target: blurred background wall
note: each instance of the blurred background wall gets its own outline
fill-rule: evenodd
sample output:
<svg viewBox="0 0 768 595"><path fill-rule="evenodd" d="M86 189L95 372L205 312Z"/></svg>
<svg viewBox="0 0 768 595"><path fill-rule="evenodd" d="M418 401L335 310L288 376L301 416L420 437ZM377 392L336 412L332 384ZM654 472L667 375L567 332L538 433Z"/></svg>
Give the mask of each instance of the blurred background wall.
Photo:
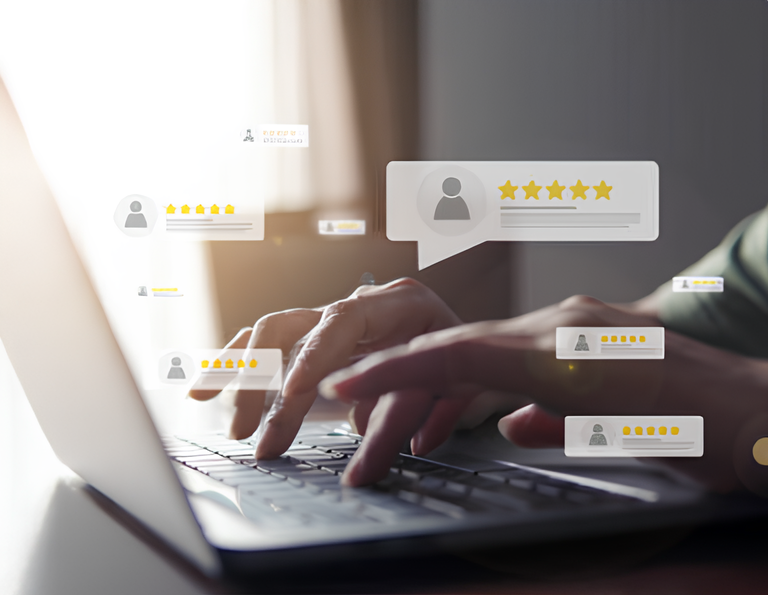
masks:
<svg viewBox="0 0 768 595"><path fill-rule="evenodd" d="M423 0L419 3L419 27L421 159L475 160L654 160L660 165L660 238L651 243L573 244L545 243L509 244L513 279L512 307L517 313L541 307L579 292L610 301L634 300L647 294L715 246L736 222L767 204L765 66L768 3L759 0Z"/></svg>
<svg viewBox="0 0 768 595"><path fill-rule="evenodd" d="M351 292L363 272L371 271L379 282L410 274L427 282L467 320L504 317L550 304L578 292L609 301L634 300L650 292L715 246L735 223L765 205L767 193L765 91L767 7L763 0L342 0L337 3L352 97L349 117L354 123L361 173L358 199L346 202L344 213L359 212L373 232L365 238L322 238L315 233L320 207L267 214L267 241L249 245L212 244L223 327L228 333L277 308L323 304ZM384 166L394 159L459 160L656 160L660 167L660 238L653 243L574 243L484 244L418 273L414 244L387 241L384 234ZM309 3L297 0L297 10L306 10ZM316 47L323 47L322 35L316 32Z"/></svg>
<svg viewBox="0 0 768 595"><path fill-rule="evenodd" d="M210 245L223 330L226 336L270 312L287 308L319 306L349 295L365 272L371 272L378 283L406 276L415 277L434 289L466 321L510 316L511 309L511 271L509 247L501 244L487 244L420 272L416 269L416 243L388 241L385 235L385 168L388 161L421 159L421 110L420 6L415 0L303 0L281 0L275 13L275 31L299 29L301 44L289 36L275 44L277 68L287 67L285 75L277 74L274 92L277 117L284 123L309 123L311 140L309 149L277 151L293 160L280 165L280 180L273 185L267 203L265 242L218 242ZM317 220L337 218L365 218L369 232L363 237L319 236ZM331 166L341 173L319 179L324 170ZM337 178L344 175L354 177L355 184ZM318 182L291 181L291 177Z"/></svg>

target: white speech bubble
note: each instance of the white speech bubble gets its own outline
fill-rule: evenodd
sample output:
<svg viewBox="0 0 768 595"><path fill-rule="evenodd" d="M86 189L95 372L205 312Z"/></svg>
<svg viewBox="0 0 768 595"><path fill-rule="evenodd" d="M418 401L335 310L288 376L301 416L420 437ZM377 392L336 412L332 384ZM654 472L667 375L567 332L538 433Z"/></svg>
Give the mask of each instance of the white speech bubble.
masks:
<svg viewBox="0 0 768 595"><path fill-rule="evenodd" d="M387 167L387 237L392 241L418 241L418 267L422 269L486 241L654 241L658 236L658 165L653 161L631 162L390 162Z"/></svg>

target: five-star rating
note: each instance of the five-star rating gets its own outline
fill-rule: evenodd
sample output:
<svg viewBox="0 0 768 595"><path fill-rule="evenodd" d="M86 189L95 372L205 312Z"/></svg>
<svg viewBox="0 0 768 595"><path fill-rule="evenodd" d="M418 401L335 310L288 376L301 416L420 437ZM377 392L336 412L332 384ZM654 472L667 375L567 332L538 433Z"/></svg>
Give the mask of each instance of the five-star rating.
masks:
<svg viewBox="0 0 768 595"><path fill-rule="evenodd" d="M567 186L561 185L556 179L550 186L545 186L537 185L532 179L527 185L521 186L513 185L509 179L505 184L497 188L501 191L500 200L508 198L512 200L516 199L515 191L519 189L525 192L524 200L532 199L539 200L539 192L544 186L549 194L549 200L556 199L563 200L562 192ZM572 200L579 198L583 200L587 200L587 196L586 192L591 188L595 190L595 200L602 198L610 201L610 193L613 187L606 184L604 180L601 180L600 184L592 186L586 185L585 186L580 179L573 185L568 187L573 194Z"/></svg>

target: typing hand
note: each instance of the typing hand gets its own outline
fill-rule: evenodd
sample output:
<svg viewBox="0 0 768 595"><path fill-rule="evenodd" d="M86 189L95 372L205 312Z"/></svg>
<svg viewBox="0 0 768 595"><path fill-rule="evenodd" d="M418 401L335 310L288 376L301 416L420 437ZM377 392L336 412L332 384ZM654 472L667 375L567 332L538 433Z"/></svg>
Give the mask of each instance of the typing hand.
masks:
<svg viewBox="0 0 768 595"><path fill-rule="evenodd" d="M352 363L369 354L406 343L419 335L458 325L462 322L435 293L412 279L402 279L382 286L361 286L348 298L319 309L290 310L264 316L252 327L241 330L226 346L232 348L279 348L290 357L284 385L267 416L261 438L256 449L256 458L276 458L290 446L317 394L317 384L329 374ZM235 396L235 413L229 435L238 440L249 436L258 428L265 401L265 391L241 390ZM364 404L353 412L360 431L364 432L369 413ZM206 400L216 396L218 391L192 390L189 395L196 400Z"/></svg>
<svg viewBox="0 0 768 595"><path fill-rule="evenodd" d="M560 326L659 326L654 316L607 305L592 298L576 297L554 306L511 320L465 325L413 339L410 343L374 355L330 376L320 385L323 396L360 404L357 409L370 412L365 440L345 471L343 482L348 485L364 485L385 477L401 443L411 437L414 454L426 453L445 437L445 425L451 425L466 401L479 390L491 388L530 396L537 403L518 410L501 420L498 427L504 436L523 446L550 446L563 445L563 414L685 414L706 415L708 445L721 445L720 451L707 445L704 458L672 463L722 489L732 489L736 482L730 457L735 437L733 424L760 410L763 386L768 378L765 364L705 345L668 331L665 360L556 360L555 355L555 329ZM733 394L735 387L742 388L738 404L722 399L723 394ZM762 382L754 380L762 373Z"/></svg>

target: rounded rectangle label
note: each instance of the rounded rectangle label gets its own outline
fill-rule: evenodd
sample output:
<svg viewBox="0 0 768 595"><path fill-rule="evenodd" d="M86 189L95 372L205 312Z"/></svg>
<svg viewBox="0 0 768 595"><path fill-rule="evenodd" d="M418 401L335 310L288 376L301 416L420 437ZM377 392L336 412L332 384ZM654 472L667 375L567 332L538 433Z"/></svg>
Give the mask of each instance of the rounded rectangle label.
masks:
<svg viewBox="0 0 768 595"><path fill-rule="evenodd" d="M418 241L419 270L486 241L653 241L659 236L658 188L659 180L658 164L651 161L625 162L390 162L387 167L387 237L392 241Z"/></svg>
<svg viewBox="0 0 768 595"><path fill-rule="evenodd" d="M673 292L724 292L724 281L723 277L711 276L681 276L673 278L672 288Z"/></svg>
<svg viewBox="0 0 768 595"><path fill-rule="evenodd" d="M282 382L282 353L280 349L244 349L227 348L166 352L158 358L157 368L158 379L162 384L183 385L189 390L221 390L225 389L280 390Z"/></svg>
<svg viewBox="0 0 768 595"><path fill-rule="evenodd" d="M556 332L556 359L664 359L664 327L557 327Z"/></svg>
<svg viewBox="0 0 768 595"><path fill-rule="evenodd" d="M699 457L703 455L703 417L699 416L565 416L565 428L564 451L566 456L573 457Z"/></svg>

